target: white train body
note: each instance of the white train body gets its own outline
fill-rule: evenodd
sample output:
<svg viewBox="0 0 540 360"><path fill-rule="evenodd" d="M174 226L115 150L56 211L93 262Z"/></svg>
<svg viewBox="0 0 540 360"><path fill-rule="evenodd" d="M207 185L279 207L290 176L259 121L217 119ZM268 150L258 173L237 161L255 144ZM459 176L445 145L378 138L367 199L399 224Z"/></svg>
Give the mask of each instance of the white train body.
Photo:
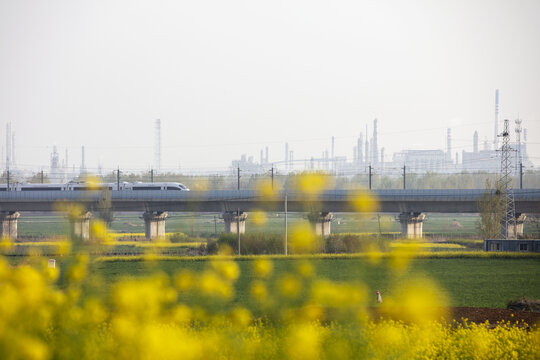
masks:
<svg viewBox="0 0 540 360"><path fill-rule="evenodd" d="M16 183L9 185L9 191L19 191L23 192L30 191L75 191L96 190L127 191L141 191L145 190L162 191L189 191L189 189L183 184L175 182L167 182L149 183L137 182L135 183L121 182L118 190L118 183L112 183L100 184L97 186L91 186L87 183L46 184L38 184ZM0 184L0 191L7 191L7 184Z"/></svg>

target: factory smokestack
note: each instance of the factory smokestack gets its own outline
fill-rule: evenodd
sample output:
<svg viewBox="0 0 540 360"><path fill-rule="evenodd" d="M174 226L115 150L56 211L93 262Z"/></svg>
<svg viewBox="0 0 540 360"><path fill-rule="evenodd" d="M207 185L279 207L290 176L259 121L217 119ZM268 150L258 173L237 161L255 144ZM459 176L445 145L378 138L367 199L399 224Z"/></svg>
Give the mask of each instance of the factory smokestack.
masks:
<svg viewBox="0 0 540 360"><path fill-rule="evenodd" d="M16 165L15 156L15 134L13 131L12 135L12 139L11 158L11 162L13 167L17 166Z"/></svg>
<svg viewBox="0 0 540 360"><path fill-rule="evenodd" d="M494 146L494 150L498 150L498 135L499 111L499 91L500 90L496 89L495 94L495 110L494 129L494 140L493 142Z"/></svg>
<svg viewBox="0 0 540 360"><path fill-rule="evenodd" d="M372 154L373 164L377 164L379 159L378 156L378 141L377 136L378 138L377 127L377 121L379 121L375 118L373 122L374 124L372 144Z"/></svg>
<svg viewBox="0 0 540 360"><path fill-rule="evenodd" d="M363 161L363 148L362 150L363 144L363 135L361 132L360 135L357 141L357 152L358 150L357 159L357 160L360 165Z"/></svg>
<svg viewBox="0 0 540 360"><path fill-rule="evenodd" d="M478 153L478 132L476 131L474 132L473 141L473 151L474 153Z"/></svg>
<svg viewBox="0 0 540 360"><path fill-rule="evenodd" d="M368 131L368 126L366 123L366 133L365 150L365 161L366 165L370 163L369 152L369 148Z"/></svg>
<svg viewBox="0 0 540 360"><path fill-rule="evenodd" d="M86 173L85 158L85 148L83 144L82 149L81 166L80 172L81 174L82 175Z"/></svg>

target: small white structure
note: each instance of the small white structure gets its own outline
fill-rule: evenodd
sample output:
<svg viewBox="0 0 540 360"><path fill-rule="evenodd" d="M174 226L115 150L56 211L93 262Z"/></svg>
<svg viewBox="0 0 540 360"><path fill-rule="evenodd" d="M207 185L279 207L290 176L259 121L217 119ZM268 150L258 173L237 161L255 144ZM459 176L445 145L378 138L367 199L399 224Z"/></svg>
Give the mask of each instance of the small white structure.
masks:
<svg viewBox="0 0 540 360"><path fill-rule="evenodd" d="M54 259L49 259L48 262L48 268L55 268L56 262L56 260Z"/></svg>

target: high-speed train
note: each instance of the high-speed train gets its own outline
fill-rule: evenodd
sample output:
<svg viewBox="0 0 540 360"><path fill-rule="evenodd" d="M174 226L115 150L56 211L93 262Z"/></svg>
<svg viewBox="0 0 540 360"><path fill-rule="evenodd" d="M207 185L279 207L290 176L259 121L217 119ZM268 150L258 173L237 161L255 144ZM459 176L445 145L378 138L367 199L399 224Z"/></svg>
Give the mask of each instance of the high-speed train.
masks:
<svg viewBox="0 0 540 360"><path fill-rule="evenodd" d="M175 182L156 182L152 183L134 182L136 183L121 182L118 187L118 183L111 183L99 184L97 186L82 182L71 182L73 183L59 184L38 184L14 183L9 185L9 191L75 191L96 190L127 191L140 191L145 190L164 191L168 190L177 191L189 191L189 189L183 184ZM0 191L7 191L7 184L0 184Z"/></svg>

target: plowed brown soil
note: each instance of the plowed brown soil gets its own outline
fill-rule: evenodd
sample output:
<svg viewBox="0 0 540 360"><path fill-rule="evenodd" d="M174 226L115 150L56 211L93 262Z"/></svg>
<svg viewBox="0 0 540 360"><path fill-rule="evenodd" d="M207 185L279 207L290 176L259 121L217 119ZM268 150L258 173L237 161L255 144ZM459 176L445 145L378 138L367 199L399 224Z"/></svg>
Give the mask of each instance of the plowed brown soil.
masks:
<svg viewBox="0 0 540 360"><path fill-rule="evenodd" d="M479 324L488 321L492 325L502 321L506 322L510 321L511 323L524 322L530 326L538 324L540 325L540 313L536 312L529 312L525 311L496 308L466 307L452 307L446 320L450 321L455 320L459 322L463 322L463 319ZM399 318L383 313L377 308L372 308L371 312L374 319L386 319L391 318L395 320L399 320Z"/></svg>
<svg viewBox="0 0 540 360"><path fill-rule="evenodd" d="M459 307L451 308L453 319L459 321L464 318L465 318L472 322L481 323L488 321L492 324L503 321L509 321L513 323L517 321L526 323L530 325L538 324L540 320L540 313L496 308Z"/></svg>

